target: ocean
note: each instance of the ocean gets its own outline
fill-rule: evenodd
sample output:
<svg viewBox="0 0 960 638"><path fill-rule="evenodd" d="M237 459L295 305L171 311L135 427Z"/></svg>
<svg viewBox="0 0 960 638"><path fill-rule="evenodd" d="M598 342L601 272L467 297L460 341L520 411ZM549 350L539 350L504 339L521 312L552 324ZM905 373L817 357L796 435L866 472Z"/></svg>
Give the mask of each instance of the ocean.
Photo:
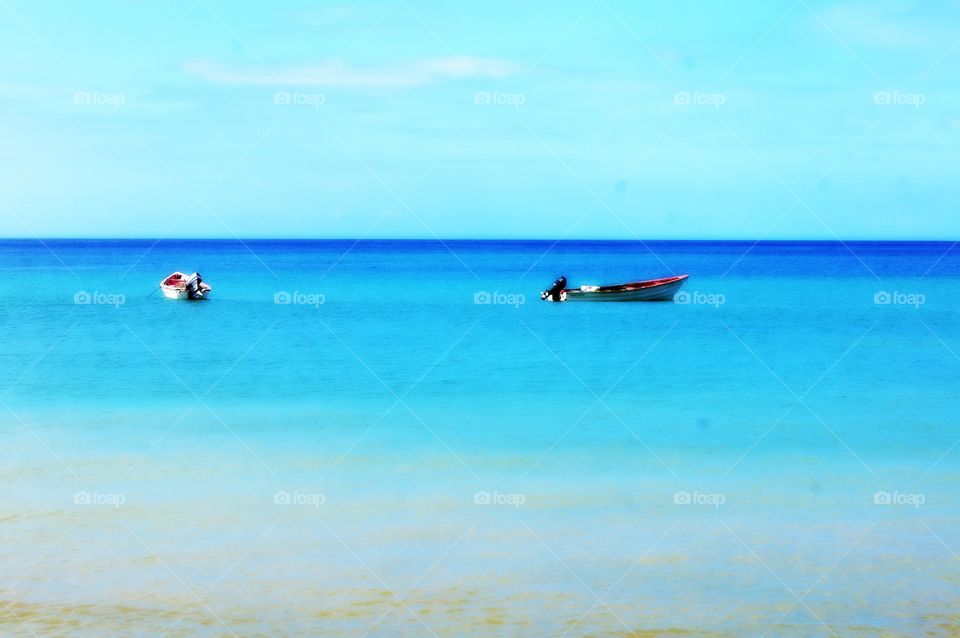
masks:
<svg viewBox="0 0 960 638"><path fill-rule="evenodd" d="M960 385L960 247L936 242L293 241L3 240L0 244L0 440L3 452L0 516L0 631L3 635L336 636L883 636L960 634L960 528L958 518L960 431L956 399ZM691 277L673 303L585 304L540 302L539 293L563 274L573 287L685 274ZM173 270L201 272L214 291L202 302L165 301L156 285Z"/></svg>

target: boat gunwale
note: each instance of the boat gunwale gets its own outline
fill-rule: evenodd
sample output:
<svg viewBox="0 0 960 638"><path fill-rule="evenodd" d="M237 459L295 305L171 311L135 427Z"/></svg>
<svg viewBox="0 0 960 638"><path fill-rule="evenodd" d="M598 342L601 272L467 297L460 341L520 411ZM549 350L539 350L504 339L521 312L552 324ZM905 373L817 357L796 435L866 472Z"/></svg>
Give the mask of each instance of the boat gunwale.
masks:
<svg viewBox="0 0 960 638"><path fill-rule="evenodd" d="M672 283L681 282L689 278L688 274L681 275L658 279L635 282L630 282L618 285L602 286L598 287L594 290L585 291L580 288L564 289L560 292L569 293L592 294L624 292L631 291L649 289L674 284Z"/></svg>

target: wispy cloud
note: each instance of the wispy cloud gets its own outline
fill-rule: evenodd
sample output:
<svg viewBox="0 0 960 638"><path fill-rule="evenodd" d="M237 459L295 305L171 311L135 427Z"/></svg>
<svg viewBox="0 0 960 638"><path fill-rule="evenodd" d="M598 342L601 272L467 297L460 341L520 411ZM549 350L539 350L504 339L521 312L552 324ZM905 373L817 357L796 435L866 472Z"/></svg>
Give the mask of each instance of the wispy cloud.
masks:
<svg viewBox="0 0 960 638"><path fill-rule="evenodd" d="M341 25L359 16L362 16L374 10L374 6L363 9L357 6L343 4L345 5L333 5L302 12L298 14L298 18L301 22L314 26L324 26Z"/></svg>
<svg viewBox="0 0 960 638"><path fill-rule="evenodd" d="M518 72L521 68L508 60L462 56L424 59L398 65L357 67L338 61L312 65L282 66L247 65L230 65L204 60L190 61L185 66L186 71L205 80L219 84L245 86L306 86L344 88L402 88L428 85L446 81L473 78L487 78L500 79Z"/></svg>
<svg viewBox="0 0 960 638"><path fill-rule="evenodd" d="M922 11L923 5L915 2L902 0L878 0L874 2L853 2L834 5L819 12L821 21L849 44L889 48L912 48L937 47L954 37L945 25L950 23L949 15L939 16L933 11Z"/></svg>

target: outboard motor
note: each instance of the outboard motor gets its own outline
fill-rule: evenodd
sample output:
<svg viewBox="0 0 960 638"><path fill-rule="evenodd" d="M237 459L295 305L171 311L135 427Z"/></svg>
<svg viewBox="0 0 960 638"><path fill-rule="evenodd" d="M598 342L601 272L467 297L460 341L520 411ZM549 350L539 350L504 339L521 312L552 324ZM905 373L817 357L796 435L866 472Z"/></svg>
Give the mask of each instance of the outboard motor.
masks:
<svg viewBox="0 0 960 638"><path fill-rule="evenodd" d="M189 299L195 299L201 296L201 289L202 279L199 273L196 273L196 276L187 282L186 286Z"/></svg>
<svg viewBox="0 0 960 638"><path fill-rule="evenodd" d="M560 301L560 296L561 292L565 287L567 283L567 280L565 276L560 276L549 289L545 290L541 293L541 300L547 300L548 298L552 301Z"/></svg>

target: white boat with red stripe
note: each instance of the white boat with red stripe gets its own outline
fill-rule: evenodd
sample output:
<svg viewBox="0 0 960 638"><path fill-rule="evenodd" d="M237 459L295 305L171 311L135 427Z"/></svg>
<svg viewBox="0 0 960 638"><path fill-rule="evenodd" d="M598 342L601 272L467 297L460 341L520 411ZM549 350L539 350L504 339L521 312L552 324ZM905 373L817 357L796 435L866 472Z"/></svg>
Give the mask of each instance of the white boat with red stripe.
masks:
<svg viewBox="0 0 960 638"><path fill-rule="evenodd" d="M172 299L199 300L204 299L208 296L212 289L210 285L203 281L201 275L196 272L189 275L178 271L173 273L160 282L160 288L165 298Z"/></svg>
<svg viewBox="0 0 960 638"><path fill-rule="evenodd" d="M570 301L586 301L595 302L618 301L671 301L676 293L690 276L684 274L664 278L604 286L585 285L578 288L566 288L567 281L565 277L558 278L551 287L541 293L541 299L555 302Z"/></svg>

